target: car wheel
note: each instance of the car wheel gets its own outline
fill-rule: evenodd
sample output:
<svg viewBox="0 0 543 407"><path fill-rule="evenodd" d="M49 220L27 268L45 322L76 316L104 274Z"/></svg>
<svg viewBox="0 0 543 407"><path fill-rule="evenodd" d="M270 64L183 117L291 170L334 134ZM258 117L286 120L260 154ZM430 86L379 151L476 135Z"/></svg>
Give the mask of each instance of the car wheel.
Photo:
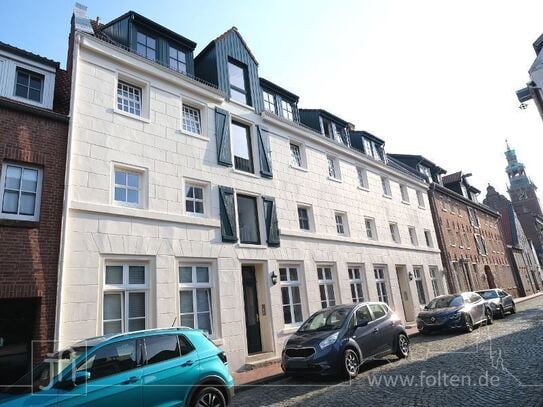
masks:
<svg viewBox="0 0 543 407"><path fill-rule="evenodd" d="M191 404L192 407L226 407L226 401L224 396L220 390L215 387L204 387L199 391Z"/></svg>
<svg viewBox="0 0 543 407"><path fill-rule="evenodd" d="M492 310L488 309L486 311L486 318L485 325L492 325L493 323L493 314Z"/></svg>
<svg viewBox="0 0 543 407"><path fill-rule="evenodd" d="M344 353L344 374L346 377L351 379L357 376L359 370L360 364L359 357L356 351L350 348L347 348Z"/></svg>
<svg viewBox="0 0 543 407"><path fill-rule="evenodd" d="M398 336L397 343L396 356L401 359L408 357L410 350L409 340L405 334L401 334Z"/></svg>
<svg viewBox="0 0 543 407"><path fill-rule="evenodd" d="M469 315L465 315L464 318L464 331L467 333L469 333L473 331L473 323L471 318Z"/></svg>
<svg viewBox="0 0 543 407"><path fill-rule="evenodd" d="M516 307L515 303L513 303L511 309L510 313L513 314L517 313L516 312Z"/></svg>
<svg viewBox="0 0 543 407"><path fill-rule="evenodd" d="M505 313L504 309L502 305L500 305L498 309L498 313L497 315L500 319L505 317Z"/></svg>

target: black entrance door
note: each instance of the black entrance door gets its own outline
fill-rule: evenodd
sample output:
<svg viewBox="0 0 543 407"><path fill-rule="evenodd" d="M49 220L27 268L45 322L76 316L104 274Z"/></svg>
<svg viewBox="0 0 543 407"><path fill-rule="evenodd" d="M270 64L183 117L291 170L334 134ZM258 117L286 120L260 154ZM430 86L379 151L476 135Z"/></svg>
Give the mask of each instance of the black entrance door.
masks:
<svg viewBox="0 0 543 407"><path fill-rule="evenodd" d="M262 350L259 316L258 298L255 271L254 266L242 266L242 275L244 299L245 316L248 351L249 354L254 353L261 352Z"/></svg>

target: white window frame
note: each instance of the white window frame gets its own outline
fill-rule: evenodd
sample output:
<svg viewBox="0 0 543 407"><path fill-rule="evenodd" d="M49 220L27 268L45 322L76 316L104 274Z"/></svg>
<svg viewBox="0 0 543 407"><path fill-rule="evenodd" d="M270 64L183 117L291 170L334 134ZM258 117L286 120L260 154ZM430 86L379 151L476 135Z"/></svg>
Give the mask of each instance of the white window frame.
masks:
<svg viewBox="0 0 543 407"><path fill-rule="evenodd" d="M198 329L198 314L209 313L210 315L210 320L211 332L208 334L212 337L216 337L217 328L216 328L214 306L215 302L213 292L213 269L212 264L204 262L189 262L183 261L178 264L177 271L177 278L178 286L177 293L178 301L177 314L179 319L177 324L181 327L181 316L184 314L193 314L194 329ZM209 311L198 312L197 307L197 297L196 293L198 289L209 289ZM190 291L192 294L193 308L193 312L181 312L181 303L180 293L183 291ZM180 283L180 273L182 267L190 267L192 275L192 283ZM206 267L208 270L208 282L197 282L197 267Z"/></svg>
<svg viewBox="0 0 543 407"><path fill-rule="evenodd" d="M481 256L487 256L488 254L488 248L486 244L485 238L480 234L475 232L474 237L475 235L475 240L478 252Z"/></svg>
<svg viewBox="0 0 543 407"><path fill-rule="evenodd" d="M336 211L334 214L336 229L336 233L341 236L349 236L349 231L347 215L345 212ZM337 221L340 220L340 222ZM342 228L342 233L341 231Z"/></svg>
<svg viewBox="0 0 543 407"><path fill-rule="evenodd" d="M327 169L328 179L336 181L341 181L341 175L339 159L337 157L330 155L326 155L327 161ZM333 176L332 174L333 171Z"/></svg>
<svg viewBox="0 0 543 407"><path fill-rule="evenodd" d="M187 103L183 102L181 107L182 113L182 131L191 135L196 135L201 137L203 132L202 117L202 112L200 108ZM186 123L189 123L190 121L191 127L195 127L199 128L199 131L193 131L187 128ZM185 113L190 116L188 121L186 121Z"/></svg>
<svg viewBox="0 0 543 407"><path fill-rule="evenodd" d="M392 198L392 192L391 188L390 179L389 178L385 176L381 176L381 181L383 193L383 197L390 198Z"/></svg>
<svg viewBox="0 0 543 407"><path fill-rule="evenodd" d="M307 169L307 164L305 150L305 145L296 141L290 140L289 143L290 166L296 169L303 169L303 170ZM297 162L294 158L294 154L293 151L292 146L296 146L298 149L300 162L299 166Z"/></svg>
<svg viewBox="0 0 543 407"><path fill-rule="evenodd" d="M400 188L401 196L402 203L409 204L410 204L409 190L408 186L404 184L400 184Z"/></svg>
<svg viewBox="0 0 543 407"><path fill-rule="evenodd" d="M182 194L183 208L183 213L190 216L201 217L208 217L210 212L210 201L209 184L201 181L190 179L184 179L183 186ZM198 201L203 203L203 213L191 212L187 211L186 206L187 200ZM202 199L187 198L187 187L193 187L202 189Z"/></svg>
<svg viewBox="0 0 543 407"><path fill-rule="evenodd" d="M413 267L413 273L415 284L417 291L417 298L420 305L425 305L428 301L428 296L426 292L424 270L423 266L419 265ZM420 301L424 298L424 302ZM423 298L421 300L421 294Z"/></svg>
<svg viewBox="0 0 543 407"><path fill-rule="evenodd" d="M357 303L367 301L368 297L367 292L367 284L365 276L365 271L363 266L359 265L348 265L347 271L348 273L351 296L352 303ZM356 277L356 271L358 271L358 277Z"/></svg>
<svg viewBox="0 0 543 407"><path fill-rule="evenodd" d="M397 223L395 222L390 222L389 225L390 232L391 234L391 238L394 243L401 244L401 238L399 228Z"/></svg>
<svg viewBox="0 0 543 407"><path fill-rule="evenodd" d="M468 215L470 220L471 225L475 228L480 228L481 224L479 219L477 215L477 213L475 209L469 206L467 207L468 211Z"/></svg>
<svg viewBox="0 0 543 407"><path fill-rule="evenodd" d="M313 208L309 205L301 203L297 204L297 211L296 209L297 221L298 229L305 232L314 232L315 230L315 226L313 218L312 209ZM300 226L300 221L298 209L299 209L302 208L306 210L307 211L308 219L309 229L302 229Z"/></svg>
<svg viewBox="0 0 543 407"><path fill-rule="evenodd" d="M432 287L433 291L434 297L440 296L442 291L441 289L441 285L440 283L441 279L438 267L436 266L430 266L429 269L429 273Z"/></svg>
<svg viewBox="0 0 543 407"><path fill-rule="evenodd" d="M375 283L376 285L378 301L386 303L388 305L392 306L392 301L390 287L388 280L388 275L386 266L382 265L374 265L373 267ZM383 276L378 275L381 271ZM384 287L384 292L382 291Z"/></svg>
<svg viewBox="0 0 543 407"><path fill-rule="evenodd" d="M286 119L292 121L294 117L292 105L291 103L284 100L281 100L281 116Z"/></svg>
<svg viewBox="0 0 543 407"><path fill-rule="evenodd" d="M335 275L334 267L331 265L317 265L317 280L319 287L319 295L321 306L323 309L331 306L336 305L341 303L338 296L338 292L336 288ZM332 305L329 297L328 288L331 285L333 292L334 298L334 302ZM324 286L325 299L321 299L320 287ZM326 269L330 269L331 278L329 279L326 278ZM322 278L319 278L319 270L323 270L321 274ZM324 301L327 306L322 307Z"/></svg>
<svg viewBox="0 0 543 407"><path fill-rule="evenodd" d="M111 201L113 205L132 208L145 208L147 205L147 171L138 167L126 166L128 165L117 163L112 163L112 176L111 181L112 185L111 190ZM116 177L116 172L119 171L135 174L139 175L138 190L138 202L137 204L124 201L119 201L115 199ZM124 188L128 190L127 186ZM124 187L120 184L121 187Z"/></svg>
<svg viewBox="0 0 543 407"><path fill-rule="evenodd" d="M366 236L366 238L370 240L377 241L378 239L377 231L376 227L376 223L374 218L366 217L364 219L364 225ZM371 222L370 223L370 228L368 229L367 221ZM369 235L368 231L370 232L372 236Z"/></svg>
<svg viewBox="0 0 543 407"><path fill-rule="evenodd" d="M265 110L274 114L277 115L276 98L275 94L268 92L265 90L263 90L263 94L264 106ZM268 109L270 104L273 108L273 110ZM269 99L267 96L271 96L271 102Z"/></svg>
<svg viewBox="0 0 543 407"><path fill-rule="evenodd" d="M150 93L149 89L150 87L149 82L142 79L132 74L124 72L117 72L117 79L115 83L113 95L114 95L113 102L113 112L120 115L142 121L150 124ZM137 115L118 108L118 88L119 82L123 82L128 85L140 89L141 93L140 100L140 114Z"/></svg>
<svg viewBox="0 0 543 407"><path fill-rule="evenodd" d="M365 168L361 167L356 167L357 172L358 188L364 190L369 191L369 187L368 172Z"/></svg>
<svg viewBox="0 0 543 407"><path fill-rule="evenodd" d="M289 304L291 319L292 323L286 323L283 316L284 327L288 328L300 326L304 321L304 312L302 292L302 284L300 271L301 269L298 265L286 264L280 264L278 268L279 268L279 281L281 289L286 288L288 289L289 297ZM300 300L300 303L293 303L292 287L298 287ZM294 306L299 305L301 312L301 320L296 322L295 318ZM281 280L281 269L286 269L286 274L287 280ZM291 269L296 269L297 280L291 279ZM282 311L287 305L283 303L281 297Z"/></svg>
<svg viewBox="0 0 543 407"><path fill-rule="evenodd" d="M41 200L43 179L43 169L36 166L25 164L21 164L8 161L4 161L1 168L0 189L0 219L4 219L28 221L39 221L40 217ZM7 170L7 166L11 166L21 168L21 183L22 181L22 172L25 169L36 171L38 172L37 183L35 197L34 214L30 215L5 213L2 212L3 208L3 202L5 191ZM22 192L20 184L18 191L19 195L18 202L20 206L20 196Z"/></svg>
<svg viewBox="0 0 543 407"><path fill-rule="evenodd" d="M433 248L434 246L432 234L430 230L425 229L424 232L425 240L428 248Z"/></svg>
<svg viewBox="0 0 543 407"><path fill-rule="evenodd" d="M426 208L426 206L423 192L419 190L416 191L418 204L419 208L424 209Z"/></svg>
<svg viewBox="0 0 543 407"><path fill-rule="evenodd" d="M413 226L408 226L408 233L410 237L410 241L413 246L417 246L419 245L418 238L416 230L417 229Z"/></svg>

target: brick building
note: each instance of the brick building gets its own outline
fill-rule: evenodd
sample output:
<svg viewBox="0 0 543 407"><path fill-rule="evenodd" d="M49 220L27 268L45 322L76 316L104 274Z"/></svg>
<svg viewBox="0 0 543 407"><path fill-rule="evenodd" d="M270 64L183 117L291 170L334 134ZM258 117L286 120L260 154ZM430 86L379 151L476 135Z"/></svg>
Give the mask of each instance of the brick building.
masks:
<svg viewBox="0 0 543 407"><path fill-rule="evenodd" d="M415 155L391 154L391 156L403 163L405 167L425 176L426 180L430 183L429 198L446 277L450 292L471 291L481 289L499 287L511 292L515 297L521 294L510 267L500 224L500 214L487 206L478 202L477 195L481 192L467 181L470 175L459 172L444 176L445 170L421 156Z"/></svg>
<svg viewBox="0 0 543 407"><path fill-rule="evenodd" d="M0 386L8 384L27 370L31 360L32 340L54 340L59 249L62 218L69 102L69 79L66 71L60 70L59 63L0 42L0 282ZM39 359L53 348L53 344L34 344L34 359Z"/></svg>

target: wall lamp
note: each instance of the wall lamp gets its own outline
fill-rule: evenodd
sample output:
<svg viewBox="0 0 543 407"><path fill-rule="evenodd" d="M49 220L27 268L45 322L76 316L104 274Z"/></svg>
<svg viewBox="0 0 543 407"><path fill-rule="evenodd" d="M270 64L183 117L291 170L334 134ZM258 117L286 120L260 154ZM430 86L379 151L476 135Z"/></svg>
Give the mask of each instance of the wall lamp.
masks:
<svg viewBox="0 0 543 407"><path fill-rule="evenodd" d="M276 271L272 271L271 276L270 275L271 279L272 285L276 285L277 283L277 279L278 277L276 273L274 272Z"/></svg>

